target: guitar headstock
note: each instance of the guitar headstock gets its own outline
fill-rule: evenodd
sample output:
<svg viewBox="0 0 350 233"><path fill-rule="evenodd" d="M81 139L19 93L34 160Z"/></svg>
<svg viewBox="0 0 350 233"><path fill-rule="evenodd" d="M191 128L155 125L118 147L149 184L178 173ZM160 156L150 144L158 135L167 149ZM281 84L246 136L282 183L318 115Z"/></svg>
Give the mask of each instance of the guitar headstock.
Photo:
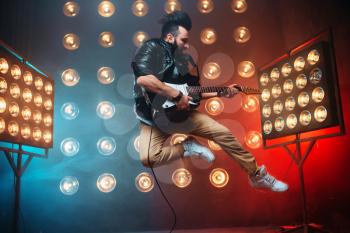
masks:
<svg viewBox="0 0 350 233"><path fill-rule="evenodd" d="M261 94L261 91L258 89L244 86L238 85L233 86L236 88L237 88L237 89L245 94L249 95L250 94Z"/></svg>

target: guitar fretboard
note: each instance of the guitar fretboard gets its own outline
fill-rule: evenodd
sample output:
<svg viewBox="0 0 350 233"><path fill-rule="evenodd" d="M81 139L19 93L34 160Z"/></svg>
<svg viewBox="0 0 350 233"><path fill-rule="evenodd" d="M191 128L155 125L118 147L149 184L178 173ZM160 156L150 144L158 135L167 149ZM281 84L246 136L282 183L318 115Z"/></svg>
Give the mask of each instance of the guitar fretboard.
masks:
<svg viewBox="0 0 350 233"><path fill-rule="evenodd" d="M187 89L188 93L193 94L207 93L214 92L223 92L230 88L229 87L225 87L209 86L205 87L199 86L188 86ZM257 89L236 85L235 88L236 88L241 92L242 92L246 94L261 94L261 91Z"/></svg>
<svg viewBox="0 0 350 233"><path fill-rule="evenodd" d="M218 87L210 86L206 87L196 86L188 86L187 89L189 93L194 94L206 93L217 92L222 92L228 89L228 87Z"/></svg>

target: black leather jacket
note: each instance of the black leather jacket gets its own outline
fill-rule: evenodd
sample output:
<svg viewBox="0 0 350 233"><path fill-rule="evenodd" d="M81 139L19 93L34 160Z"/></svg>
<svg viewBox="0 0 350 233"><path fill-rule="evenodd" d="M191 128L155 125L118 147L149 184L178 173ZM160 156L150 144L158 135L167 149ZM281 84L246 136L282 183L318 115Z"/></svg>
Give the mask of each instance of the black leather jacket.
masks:
<svg viewBox="0 0 350 233"><path fill-rule="evenodd" d="M188 71L188 64L189 62L196 67L195 63L190 55L177 52L173 45L161 39L152 39L145 42L136 52L131 64L135 77L134 91L135 107L135 112L138 118L143 122L147 124L152 124L151 109L149 102L153 100L155 94L151 92L143 90L140 86L136 84L137 77L148 75L153 75L163 82L178 84L184 84L186 83L191 86L199 86L198 68L197 71L197 75L191 75ZM149 98L149 101L145 99Z"/></svg>

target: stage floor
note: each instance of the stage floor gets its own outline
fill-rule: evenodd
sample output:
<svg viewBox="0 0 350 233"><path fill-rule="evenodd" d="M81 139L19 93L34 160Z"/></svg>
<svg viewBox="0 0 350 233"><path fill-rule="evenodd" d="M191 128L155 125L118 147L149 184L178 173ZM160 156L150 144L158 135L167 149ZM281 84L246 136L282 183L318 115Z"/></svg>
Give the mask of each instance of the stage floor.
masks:
<svg viewBox="0 0 350 233"><path fill-rule="evenodd" d="M278 227L257 227L245 228L241 227L239 228L220 228L200 229L182 229L174 230L173 233L276 233L281 232ZM126 232L129 233L169 233L169 229L168 231L153 231L133 232Z"/></svg>

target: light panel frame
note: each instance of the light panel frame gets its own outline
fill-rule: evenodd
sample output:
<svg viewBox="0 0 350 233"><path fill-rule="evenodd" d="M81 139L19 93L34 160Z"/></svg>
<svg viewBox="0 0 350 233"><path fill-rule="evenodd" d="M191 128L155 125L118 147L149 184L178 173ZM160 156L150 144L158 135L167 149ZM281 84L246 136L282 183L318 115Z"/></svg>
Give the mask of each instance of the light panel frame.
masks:
<svg viewBox="0 0 350 233"><path fill-rule="evenodd" d="M53 136L54 114L54 99L55 91L54 80L34 66L29 62L23 58L9 46L4 43L5 42L0 41L0 58L4 58L8 62L9 68L6 74L0 73L0 76L6 80L8 86L6 92L0 93L0 97L2 97L6 100L7 106L5 112L0 113L0 117L5 120L6 128L4 132L0 133L0 141L23 145L26 145L35 147L48 149L53 147ZM10 93L9 88L12 83L17 83L21 90L21 96L18 98L13 98ZM12 117L9 113L8 106L10 102L16 102L19 106L19 115L16 117ZM8 123L11 121L16 121L19 126L19 133L15 136L10 135L8 129ZM19 66L22 72L20 79L17 80L12 77L10 70L12 65L16 65ZM31 129L31 136L26 139L21 136L21 126L24 124L28 124ZM32 115L29 120L24 120L21 114L21 111L25 105L31 109ZM22 96L22 92L24 88L30 89L33 97L29 103L24 101ZM23 73L29 71L33 77L33 81L31 85L26 84L23 79ZM33 139L33 129L36 127L40 128L42 133L41 139L37 141ZM34 122L33 117L33 112L38 109L42 114L42 119L39 124ZM43 101L40 107L36 106L34 102L34 94L39 93L42 97ZM43 82L43 86L39 91L35 86L35 77L40 77ZM45 114L50 114L52 121L50 126L45 126L43 119ZM51 141L47 143L44 141L43 136L44 131L49 131L51 134ZM45 99L50 99L53 107L49 110L45 110L44 103ZM45 83L48 82L52 85L52 93L50 94L45 93Z"/></svg>
<svg viewBox="0 0 350 233"><path fill-rule="evenodd" d="M282 88L282 92L280 96L275 98L271 95L268 101L263 101L260 95L260 108L262 135L265 148L267 140L275 139L336 126L339 126L344 132L344 124L339 91L338 78L336 67L331 31L329 30L321 33L313 38L298 46L273 61L258 69L258 83L261 90L267 89L271 90L275 84L279 84ZM296 106L292 111L288 111L284 108L280 114L276 114L272 111L269 117L265 117L262 113L263 108L267 103L273 110L273 104L276 100L280 100L284 104L287 98L292 96L296 99ZM260 82L260 77L265 73L269 74L276 67L280 72L280 77L274 82L269 75L269 82L263 86ZM315 109L320 106L324 106L327 110L327 118L321 123L316 121L313 115ZM317 67L322 70L322 76L321 81L317 84L310 83L310 72ZM321 102L318 103L312 100L312 92L316 87L321 87L326 94ZM300 113L305 110L309 111L312 115L311 123L306 126L301 125L299 119ZM306 92L310 95L310 100L308 105L304 107L298 106L298 95L302 92ZM309 64L307 60L308 53L315 49L320 53L320 60L315 64ZM298 119L298 123L293 129L289 129L286 125L286 120L289 114L295 114ZM295 81L297 76L304 73L307 77L307 85L301 89L297 88ZM303 57L306 61L304 69L299 71L294 68L294 61L299 57ZM284 81L292 78L294 86L292 92L288 93L284 93L283 86ZM274 120L281 116L285 121L285 125L283 130L277 131L274 126ZM288 62L293 67L291 73L285 77L281 72L282 66ZM264 122L271 121L273 126L271 133L268 134L264 132Z"/></svg>

